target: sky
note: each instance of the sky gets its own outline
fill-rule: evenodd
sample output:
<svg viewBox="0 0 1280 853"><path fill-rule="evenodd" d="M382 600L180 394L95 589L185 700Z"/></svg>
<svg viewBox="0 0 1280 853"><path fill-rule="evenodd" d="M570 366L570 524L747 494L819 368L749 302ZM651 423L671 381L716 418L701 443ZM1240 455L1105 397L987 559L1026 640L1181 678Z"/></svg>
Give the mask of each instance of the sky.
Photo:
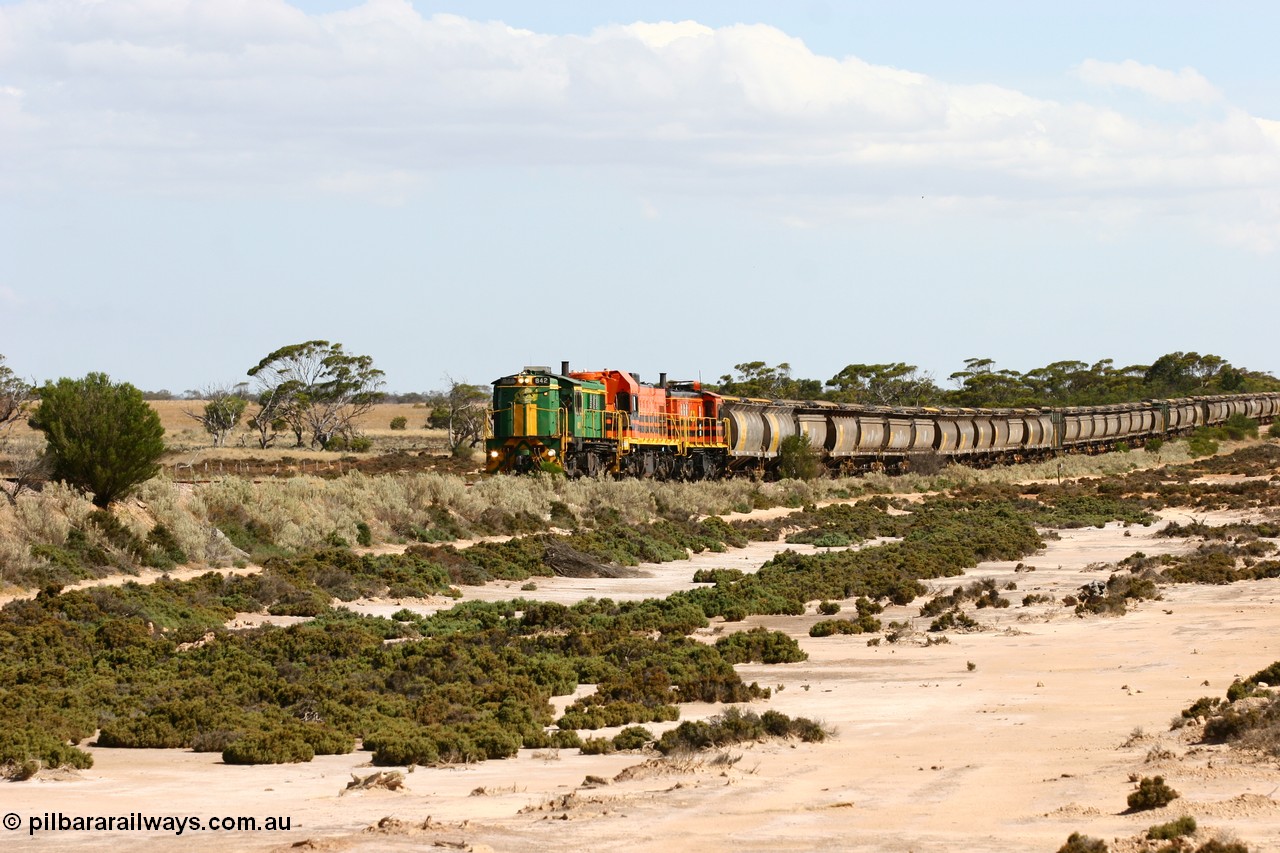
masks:
<svg viewBox="0 0 1280 853"><path fill-rule="evenodd" d="M484 384L532 363L714 380L744 362L789 363L796 377L829 379L850 363L909 362L945 381L974 356L1020 372L1065 359L1144 365L1173 350L1216 354L1243 368L1280 372L1280 50L1280 4L1265 2L875 2L871 0L510 2L415 0L0 0L0 354L17 374L38 382L100 371L149 391L233 386L265 355L284 345L322 338L372 358L392 391L430 391L452 380Z"/></svg>

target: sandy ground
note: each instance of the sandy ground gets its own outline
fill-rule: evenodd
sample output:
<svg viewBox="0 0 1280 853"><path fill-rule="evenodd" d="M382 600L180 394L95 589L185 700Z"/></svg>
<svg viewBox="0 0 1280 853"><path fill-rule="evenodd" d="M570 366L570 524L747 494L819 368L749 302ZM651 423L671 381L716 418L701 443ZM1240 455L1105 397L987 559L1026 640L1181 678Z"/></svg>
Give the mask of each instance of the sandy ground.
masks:
<svg viewBox="0 0 1280 853"><path fill-rule="evenodd" d="M341 793L353 774L373 773L366 753L318 758L307 765L224 767L216 754L93 748L95 767L79 775L0 785L5 808L23 823L3 838L9 849L409 850L424 847L505 851L834 850L903 851L1055 851L1074 830L1105 839L1117 850L1141 850L1129 840L1150 826L1189 813L1200 823L1199 841L1216 832L1240 838L1254 851L1280 851L1280 765L1271 760L1249 761L1223 747L1198 745L1194 727L1170 732L1170 719L1201 695L1223 695L1233 676L1246 676L1280 659L1280 582L1167 587L1162 600L1143 602L1122 617L1078 617L1061 605L1018 606L1026 593L1068 594L1087 581L1108 576L1095 564L1187 547L1185 542L1153 538L1154 528L1066 530L1017 572L1013 563L987 563L968 575L1017 583L1010 609L973 611L987 629L928 647L907 641L870 647L865 637L809 638L807 630L820 616L752 618L743 627L761 624L793 634L811 657L796 665L739 667L744 677L775 689L773 697L752 707L821 719L836 732L823 744L767 742L682 762L653 762L645 753L581 756L576 751L522 752L517 759L408 773L404 790ZM638 598L686 588L696 567L755 568L782 545L757 546L644 569L646 576L627 579L538 579L534 594L503 584L467 590L468 596L492 600L523 594L567 603L586 597ZM26 821L52 811L70 815L287 816L288 832L66 832L29 836ZM1160 773L1183 796L1163 810L1125 815L1131 776ZM449 602L357 602L360 612L388 614L405 606L426 611ZM910 618L923 630L918 603L882 613L883 622ZM716 714L723 706L685 705L684 719ZM588 774L610 782L582 788Z"/></svg>

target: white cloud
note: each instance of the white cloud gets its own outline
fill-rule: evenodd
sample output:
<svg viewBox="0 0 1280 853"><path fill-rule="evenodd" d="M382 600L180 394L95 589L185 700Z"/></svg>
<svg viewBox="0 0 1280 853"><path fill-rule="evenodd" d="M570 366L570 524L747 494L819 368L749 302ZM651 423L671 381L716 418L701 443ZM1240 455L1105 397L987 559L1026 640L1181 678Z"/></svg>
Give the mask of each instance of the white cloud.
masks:
<svg viewBox="0 0 1280 853"><path fill-rule="evenodd" d="M552 36L446 14L424 19L406 0L377 0L334 14L308 15L278 0L29 0L0 7L0 192L61 186L171 193L284 190L354 193L392 202L413 195L437 170L548 166L614 169L643 176L645 194L697 194L756 204L798 222L903 209L920 216L919 196L946 201L946 210L1006 208L1024 214L1089 216L1107 222L1107 205L1123 220L1142 210L1270 233L1280 215L1258 200L1280 189L1280 131L1221 103L1221 95L1199 73L1089 60L1078 71L1089 82L1137 89L1166 101L1219 102L1212 115L1153 118L1111 106L1043 100L1000 85L959 85L901 69L815 54L801 41L764 24L713 28L691 21L605 26L586 36Z"/></svg>
<svg viewBox="0 0 1280 853"><path fill-rule="evenodd" d="M1134 89L1160 100L1173 103L1185 103L1189 102L1212 103L1221 100L1222 94L1197 71L1188 67L1175 72L1129 60L1117 63L1087 59L1077 69L1077 75L1087 83L1103 86Z"/></svg>

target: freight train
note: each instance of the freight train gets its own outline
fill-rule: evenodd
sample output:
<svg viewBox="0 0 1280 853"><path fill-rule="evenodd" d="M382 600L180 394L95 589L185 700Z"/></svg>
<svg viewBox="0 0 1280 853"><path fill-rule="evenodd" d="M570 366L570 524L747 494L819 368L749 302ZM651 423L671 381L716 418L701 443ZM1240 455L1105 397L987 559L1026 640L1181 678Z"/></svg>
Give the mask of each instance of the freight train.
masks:
<svg viewBox="0 0 1280 853"><path fill-rule="evenodd" d="M1237 413L1264 424L1280 415L1280 392L1195 397L1087 407L980 409L887 407L817 401L762 400L721 395L690 381L669 382L663 373L656 384L643 383L633 372L614 370L572 372L564 361L558 374L547 367L525 367L521 372L495 380L486 446L488 472L531 472L553 464L570 476L614 475L696 480L743 472L766 476L776 472L783 443L791 436L804 436L832 472L848 474L871 470L903 471L948 461L985 465L1026 461L1065 452L1100 453L1122 443L1135 448L1155 438L1166 439L1222 423Z"/></svg>

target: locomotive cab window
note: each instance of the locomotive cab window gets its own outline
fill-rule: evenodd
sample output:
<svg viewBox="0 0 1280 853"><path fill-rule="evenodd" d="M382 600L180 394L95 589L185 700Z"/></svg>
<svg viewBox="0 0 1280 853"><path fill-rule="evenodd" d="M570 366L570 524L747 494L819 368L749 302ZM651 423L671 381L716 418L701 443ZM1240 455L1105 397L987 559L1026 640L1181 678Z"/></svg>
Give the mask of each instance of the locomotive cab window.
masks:
<svg viewBox="0 0 1280 853"><path fill-rule="evenodd" d="M626 392L618 392L616 399L616 407L619 411L626 412L632 412L632 395Z"/></svg>

